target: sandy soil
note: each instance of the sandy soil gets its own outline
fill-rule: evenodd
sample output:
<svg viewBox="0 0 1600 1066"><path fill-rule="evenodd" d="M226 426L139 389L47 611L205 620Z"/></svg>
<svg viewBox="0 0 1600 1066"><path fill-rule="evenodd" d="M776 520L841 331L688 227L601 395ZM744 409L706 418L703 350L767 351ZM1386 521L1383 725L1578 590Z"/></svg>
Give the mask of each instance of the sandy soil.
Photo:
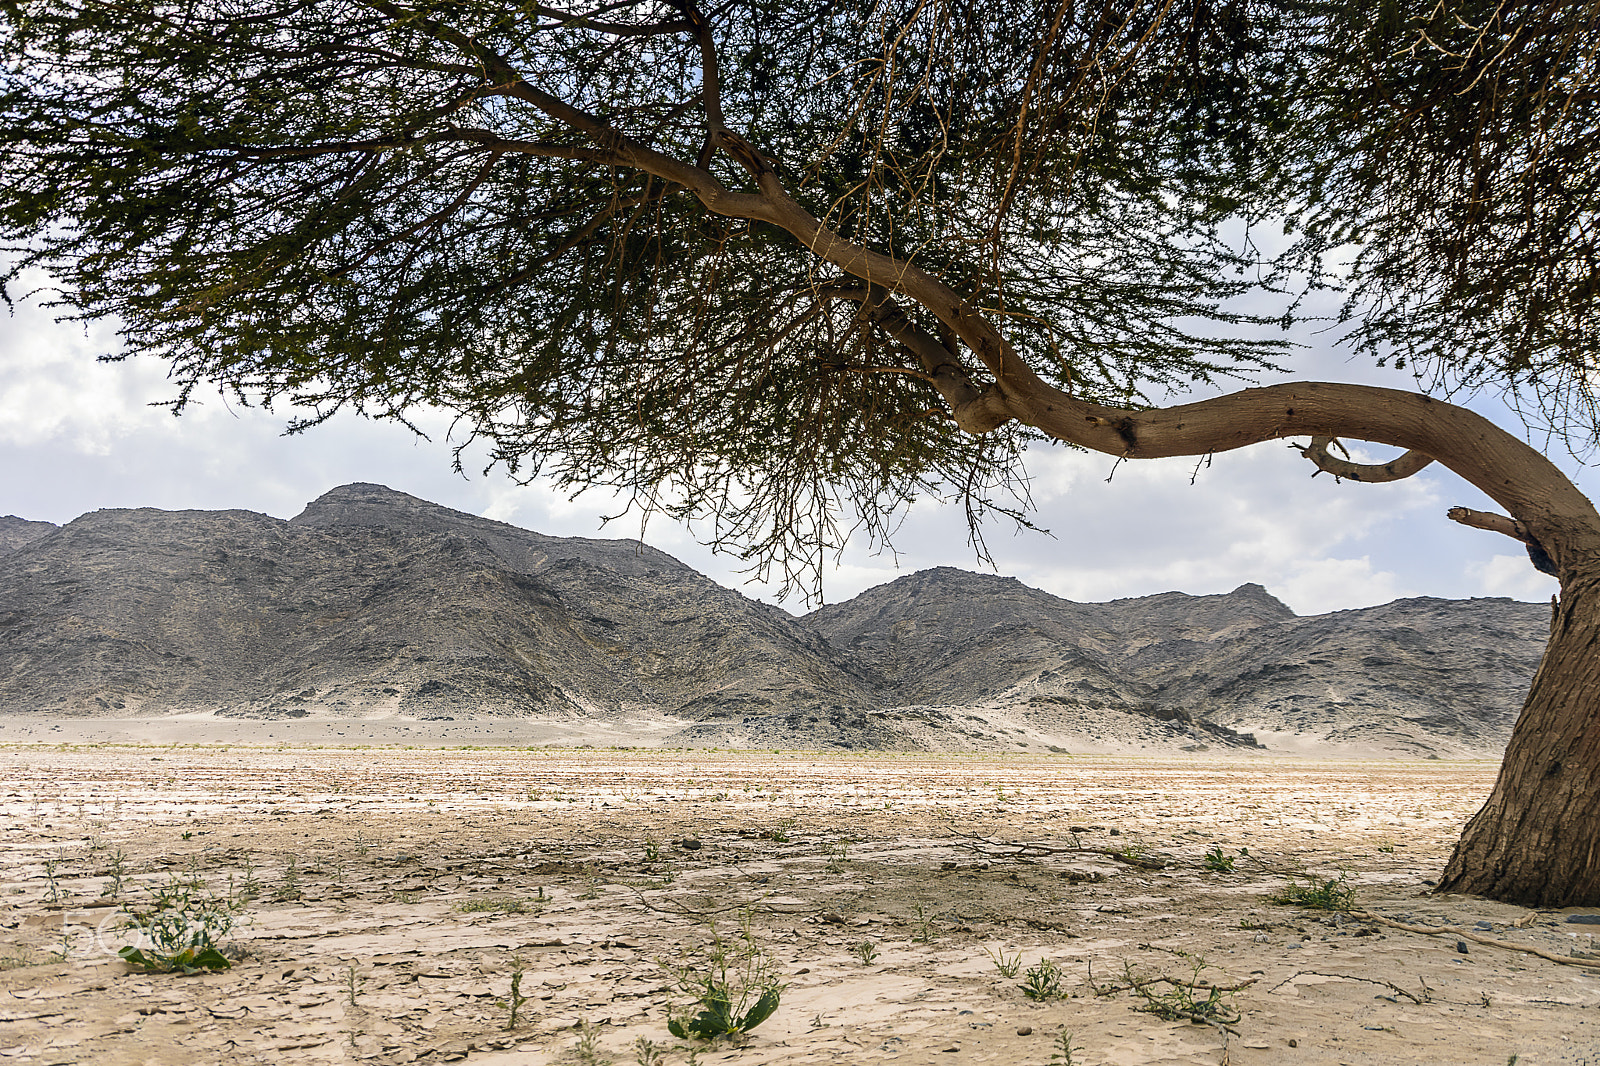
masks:
<svg viewBox="0 0 1600 1066"><path fill-rule="evenodd" d="M35 745L4 745L4 883L0 898L0 1061L29 1063L638 1062L638 1039L653 1041L668 1063L1062 1063L1067 1033L1074 1064L1600 1064L1600 972L1480 942L1492 938L1563 954L1588 953L1599 926L1427 890L1460 826L1492 784L1492 763L796 754L661 751ZM779 1010L742 1042L692 1048L666 1032L669 1005L687 1003L670 976L719 934L736 941L742 919L785 983ZM113 954L137 935L125 922L165 886L200 883L240 905L226 972L188 977L137 973ZM1454 925L1481 939L1411 933L1371 920L1268 903L1273 891L1344 875L1362 910L1416 923ZM1148 1011L1130 976L1159 998L1198 980L1197 1001L1218 985L1221 1021L1166 1020ZM995 965L997 957L1059 966L1062 996L1035 1002ZM1238 860L1231 874L1204 868L1211 848ZM507 1004L516 972L524 1002L512 1029Z"/></svg>

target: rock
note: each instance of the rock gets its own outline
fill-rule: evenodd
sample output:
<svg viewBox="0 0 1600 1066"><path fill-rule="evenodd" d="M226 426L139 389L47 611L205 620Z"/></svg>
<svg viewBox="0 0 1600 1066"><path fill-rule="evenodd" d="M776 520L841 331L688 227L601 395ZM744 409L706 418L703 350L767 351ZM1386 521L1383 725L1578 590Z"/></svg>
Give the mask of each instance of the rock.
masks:
<svg viewBox="0 0 1600 1066"><path fill-rule="evenodd" d="M1033 1030L1031 1026L1027 1025L1023 1025L1018 1027L1016 1031L1018 1036L1027 1036L1032 1034Z"/></svg>
<svg viewBox="0 0 1600 1066"><path fill-rule="evenodd" d="M1595 924L1600 925L1600 914L1575 914L1567 916L1566 922L1572 924Z"/></svg>
<svg viewBox="0 0 1600 1066"><path fill-rule="evenodd" d="M1457 953L1465 955L1469 953L1468 943L1463 940L1457 940L1455 947Z"/></svg>

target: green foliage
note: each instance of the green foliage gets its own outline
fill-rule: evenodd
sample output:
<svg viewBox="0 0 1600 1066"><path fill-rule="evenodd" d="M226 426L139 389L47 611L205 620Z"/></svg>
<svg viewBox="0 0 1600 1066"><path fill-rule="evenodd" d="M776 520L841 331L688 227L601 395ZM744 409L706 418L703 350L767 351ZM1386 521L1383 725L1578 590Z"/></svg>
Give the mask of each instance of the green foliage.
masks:
<svg viewBox="0 0 1600 1066"><path fill-rule="evenodd" d="M1227 1001L1223 990L1213 985L1202 985L1199 979L1206 966L1203 960L1196 958L1193 962L1193 972L1188 982L1162 978L1148 981L1137 978L1125 963L1124 975L1129 987L1143 1002L1134 1009L1153 1014L1167 1021L1192 1021L1226 1025L1239 1022L1240 1016Z"/></svg>
<svg viewBox="0 0 1600 1066"><path fill-rule="evenodd" d="M497 1001L497 1005L507 1008L508 1017L505 1029L514 1030L518 1025L521 1008L529 998L521 993L522 980L525 974L525 969L521 959L514 959L510 985L510 994L506 999Z"/></svg>
<svg viewBox="0 0 1600 1066"><path fill-rule="evenodd" d="M1219 845L1215 845L1204 856L1202 862L1205 869L1215 872L1230 873L1234 871L1239 857L1246 857L1248 853L1247 849L1240 848L1237 856L1227 855Z"/></svg>
<svg viewBox="0 0 1600 1066"><path fill-rule="evenodd" d="M217 949L217 943L231 931L235 923L236 907L232 901L209 893L196 880L177 880L155 891L147 908L128 908L129 926L137 929L149 943L145 948L129 945L119 949L118 955L133 966L151 972L181 972L185 974L228 969L232 963Z"/></svg>
<svg viewBox="0 0 1600 1066"><path fill-rule="evenodd" d="M1038 1001L1044 1001L1057 998L1062 998L1066 995L1062 985L1064 974L1057 963L1047 958L1042 958L1038 963L1026 970L1021 988L1027 998Z"/></svg>
<svg viewBox="0 0 1600 1066"><path fill-rule="evenodd" d="M1015 978L1020 971L1022 957L1020 951L1014 955L1008 957L1003 946L996 951L985 950L994 963L997 971L1003 978Z"/></svg>
<svg viewBox="0 0 1600 1066"><path fill-rule="evenodd" d="M170 362L182 406L201 383L219 382L240 401L298 403L304 427L343 407L395 420L424 404L454 410L497 459L522 475L549 474L565 487L613 486L673 515L720 513L724 538L760 563L801 566L850 528L843 502L864 501L869 534L892 528L881 516L926 493L1005 511L1025 430L1004 429L980 439L955 431L921 367L888 331L878 298L775 225L713 215L680 184L631 163L647 152L693 167L706 144L701 43L687 22L639 0L590 19L548 20L483 0L422 0L401 6L310 0L286 17L264 0L181 8L151 0L8 0L0 10L0 240L16 290L48 271L47 289L86 317L118 320L126 348ZM706 13L725 124L775 164L794 203L848 240L912 261L1005 322L1010 343L1047 377L1085 397L1115 402L1257 368L1281 349L1235 328L1254 321L1224 305L1254 286L1253 257L1220 228L1274 172L1245 141L1288 106L1250 89L1270 61L1273 24L1218 18L1196 35L1155 0L1135 0L1114 20L1077 8L1054 31L1032 5L751 2ZM733 155L712 152L705 169L733 190L749 184ZM913 306L919 330L938 325Z"/></svg>
<svg viewBox="0 0 1600 1066"><path fill-rule="evenodd" d="M725 936L712 926L710 942L685 961L667 966L677 981L678 991L690 995L690 1004L674 1004L669 1007L668 1031L677 1038L710 1040L749 1032L776 1012L785 986L777 979L775 962L755 939L748 914L736 934Z"/></svg>
<svg viewBox="0 0 1600 1066"><path fill-rule="evenodd" d="M496 897L464 900L455 904L453 909L459 913L499 913L512 914L537 913L543 910L543 903L507 897Z"/></svg>
<svg viewBox="0 0 1600 1066"><path fill-rule="evenodd" d="M1076 1066L1075 1054L1083 1049L1073 1043L1074 1033L1064 1030L1059 1036L1052 1051L1050 1062L1062 1066Z"/></svg>
<svg viewBox="0 0 1600 1066"><path fill-rule="evenodd" d="M301 429L346 409L403 422L418 408L452 411L464 436L519 476L549 475L563 489L603 486L673 517L716 515L714 541L800 582L853 530L883 538L914 499L928 495L1023 519L1022 449L1036 434L1014 422L978 436L957 431L935 377L959 367L978 389L996 385L996 356L950 334L953 311L894 299L882 279L928 276L1002 333L1010 354L1077 398L1127 406L1259 370L1288 349L1264 330L1303 316L1297 294L1334 287L1349 299L1337 314L1357 347L1457 383L1502 385L1545 406L1560 431L1595 433L1600 181L1595 2L1449 0L1434 7L1307 0L1173 7L1163 0L1070 5L755 1L699 10L628 0L573 19L485 0L175 4L152 0L2 0L0 13L0 297L38 291L73 317L116 321L124 348L169 362L180 408L214 384L242 403L296 405ZM817 258L834 236L852 244L852 274ZM1248 293L1278 301L1260 316L1237 310ZM866 252L887 257L869 285Z"/></svg>
<svg viewBox="0 0 1600 1066"><path fill-rule="evenodd" d="M877 946L871 940L864 940L850 947L851 953L859 959L863 965L869 965L875 960L879 953Z"/></svg>
<svg viewBox="0 0 1600 1066"><path fill-rule="evenodd" d="M580 1066L609 1066L614 1060L602 1056L595 1031L588 1021L584 1020L581 1025L579 1038L574 1050L575 1057Z"/></svg>
<svg viewBox="0 0 1600 1066"><path fill-rule="evenodd" d="M1354 889L1347 884L1346 874L1342 873L1336 878L1314 881L1303 886L1292 878L1283 890L1268 897L1270 902L1329 911L1348 911L1354 908Z"/></svg>

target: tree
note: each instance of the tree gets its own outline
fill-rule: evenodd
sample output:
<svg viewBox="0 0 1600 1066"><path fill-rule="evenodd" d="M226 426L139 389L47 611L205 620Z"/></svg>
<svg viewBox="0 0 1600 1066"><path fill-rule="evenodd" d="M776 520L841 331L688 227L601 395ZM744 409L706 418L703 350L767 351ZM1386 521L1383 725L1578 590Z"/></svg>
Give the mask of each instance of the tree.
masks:
<svg viewBox="0 0 1600 1066"><path fill-rule="evenodd" d="M1207 453L1296 436L1317 467L1356 481L1397 479L1438 461L1493 497L1506 515L1453 510L1454 519L1514 537L1562 581L1551 641L1492 796L1459 845L1444 886L1534 904L1600 903L1600 657L1600 514L1541 453L1469 411L1425 394L1332 383L1278 385L1157 409L1157 393L1248 375L1287 353L1269 328L1292 322L1307 289L1340 288L1348 340L1382 359L1406 360L1437 391L1489 383L1509 389L1581 446L1595 439L1595 81L1600 2L1405 8L1334 0L1104 0L1032 5L951 0L733 0L703 9L686 0L614 0L584 8L455 0L234 0L198 6L155 0L0 0L0 233L11 290L36 277L69 314L117 320L125 348L170 361L180 411L201 384L221 384L243 402L296 404L303 429L344 408L400 420L421 404L447 408L515 474L622 488L644 507L715 518L714 540L799 582L851 531L882 537L907 500L928 492L1027 521L1017 479L1022 446L1045 438L1130 459ZM1362 467L1330 453L1338 437L1406 448L1392 463ZM1250 293L1281 298L1269 315L1238 310ZM1280 223L1286 235L1268 255L1253 237Z"/></svg>

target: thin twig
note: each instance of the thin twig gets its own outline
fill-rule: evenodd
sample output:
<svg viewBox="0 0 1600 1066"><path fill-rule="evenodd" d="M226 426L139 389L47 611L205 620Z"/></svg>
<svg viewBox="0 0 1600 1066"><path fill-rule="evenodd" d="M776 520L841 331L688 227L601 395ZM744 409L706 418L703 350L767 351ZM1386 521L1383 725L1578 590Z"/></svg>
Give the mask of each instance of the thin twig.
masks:
<svg viewBox="0 0 1600 1066"><path fill-rule="evenodd" d="M1352 916L1375 922L1399 930L1425 935L1451 935L1480 944L1534 955L1554 963L1600 969L1600 958L1585 958L1558 954L1530 945L1520 944L1489 937L1454 926L1422 926L1406 923L1368 912L1352 911Z"/></svg>
<svg viewBox="0 0 1600 1066"><path fill-rule="evenodd" d="M1352 975L1301 970L1297 972L1266 991L1274 994L1278 989L1302 976L1318 976L1342 980L1347 980L1382 985L1420 1005L1424 1001L1415 995L1386 980L1363 977Z"/></svg>

